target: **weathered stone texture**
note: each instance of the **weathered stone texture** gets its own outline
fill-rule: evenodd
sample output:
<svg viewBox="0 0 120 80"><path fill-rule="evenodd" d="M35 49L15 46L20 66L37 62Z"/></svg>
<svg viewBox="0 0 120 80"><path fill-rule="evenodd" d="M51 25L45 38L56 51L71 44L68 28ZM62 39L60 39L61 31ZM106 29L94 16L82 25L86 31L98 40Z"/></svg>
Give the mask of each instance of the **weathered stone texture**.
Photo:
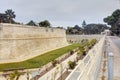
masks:
<svg viewBox="0 0 120 80"><path fill-rule="evenodd" d="M66 38L65 30L64 29L52 28L35 27L23 25L4 24L0 24L0 60L12 59L16 59L17 57L17 59L22 58L22 60L24 60L44 53L61 47L69 45L68 44Z"/></svg>

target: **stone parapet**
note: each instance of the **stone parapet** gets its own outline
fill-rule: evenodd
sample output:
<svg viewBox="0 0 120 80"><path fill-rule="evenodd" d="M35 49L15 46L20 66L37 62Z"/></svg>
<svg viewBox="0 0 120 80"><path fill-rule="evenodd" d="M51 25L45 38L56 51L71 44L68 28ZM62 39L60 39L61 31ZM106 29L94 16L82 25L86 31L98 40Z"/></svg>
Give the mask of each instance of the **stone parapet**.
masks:
<svg viewBox="0 0 120 80"><path fill-rule="evenodd" d="M101 63L103 52L104 44L105 40L105 36L103 37L102 37L98 43L90 50L86 56L85 58L84 56L84 58L77 66L65 80L97 80L98 74L100 70Z"/></svg>

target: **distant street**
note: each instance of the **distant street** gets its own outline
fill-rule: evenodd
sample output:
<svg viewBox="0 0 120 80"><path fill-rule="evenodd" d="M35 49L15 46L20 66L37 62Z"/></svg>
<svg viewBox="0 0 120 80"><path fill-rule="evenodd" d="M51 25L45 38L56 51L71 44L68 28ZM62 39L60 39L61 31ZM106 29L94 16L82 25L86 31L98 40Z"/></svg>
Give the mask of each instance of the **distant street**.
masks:
<svg viewBox="0 0 120 80"><path fill-rule="evenodd" d="M120 80L120 38L119 37L111 36L109 37L108 38L108 39L110 42L111 53L112 51L114 55L114 80Z"/></svg>
<svg viewBox="0 0 120 80"><path fill-rule="evenodd" d="M120 52L120 38L118 37L113 36L109 37L116 46L118 47L118 48ZM120 54L120 53L119 52L119 54Z"/></svg>

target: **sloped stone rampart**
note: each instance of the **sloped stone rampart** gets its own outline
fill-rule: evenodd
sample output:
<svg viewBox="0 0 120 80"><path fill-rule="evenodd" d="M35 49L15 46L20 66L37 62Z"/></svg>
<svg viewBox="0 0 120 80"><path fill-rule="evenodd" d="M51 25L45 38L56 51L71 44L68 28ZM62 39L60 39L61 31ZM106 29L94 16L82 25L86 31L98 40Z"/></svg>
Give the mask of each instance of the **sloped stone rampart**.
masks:
<svg viewBox="0 0 120 80"><path fill-rule="evenodd" d="M0 24L0 58L1 62L5 60L9 60L22 61L36 56L44 53L58 48L63 47L68 45L66 38L65 30L64 29L52 28L37 27L31 26L21 25L5 24Z"/></svg>

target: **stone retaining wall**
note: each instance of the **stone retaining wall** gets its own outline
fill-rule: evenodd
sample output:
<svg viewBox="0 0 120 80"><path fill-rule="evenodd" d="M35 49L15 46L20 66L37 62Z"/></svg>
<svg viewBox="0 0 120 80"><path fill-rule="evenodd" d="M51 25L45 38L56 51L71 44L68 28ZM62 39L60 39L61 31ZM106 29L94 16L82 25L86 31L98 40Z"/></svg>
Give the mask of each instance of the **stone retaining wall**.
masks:
<svg viewBox="0 0 120 80"><path fill-rule="evenodd" d="M52 28L37 27L31 26L22 25L8 24L0 24L0 61L1 63L18 61L22 61L39 55L52 50L63 47L68 45L66 38L65 30L64 29Z"/></svg>
<svg viewBox="0 0 120 80"><path fill-rule="evenodd" d="M99 40L104 36L102 35L67 35L67 41L69 42L76 43L80 43L81 41L81 40L85 39L92 40L90 39L95 39Z"/></svg>
<svg viewBox="0 0 120 80"><path fill-rule="evenodd" d="M70 74L65 80L97 80L98 74L100 70L101 64L102 56L104 52L105 44L104 46L105 40L105 35L102 39L101 37L101 40L90 50L86 56L85 58L84 56L84 58L77 66Z"/></svg>

